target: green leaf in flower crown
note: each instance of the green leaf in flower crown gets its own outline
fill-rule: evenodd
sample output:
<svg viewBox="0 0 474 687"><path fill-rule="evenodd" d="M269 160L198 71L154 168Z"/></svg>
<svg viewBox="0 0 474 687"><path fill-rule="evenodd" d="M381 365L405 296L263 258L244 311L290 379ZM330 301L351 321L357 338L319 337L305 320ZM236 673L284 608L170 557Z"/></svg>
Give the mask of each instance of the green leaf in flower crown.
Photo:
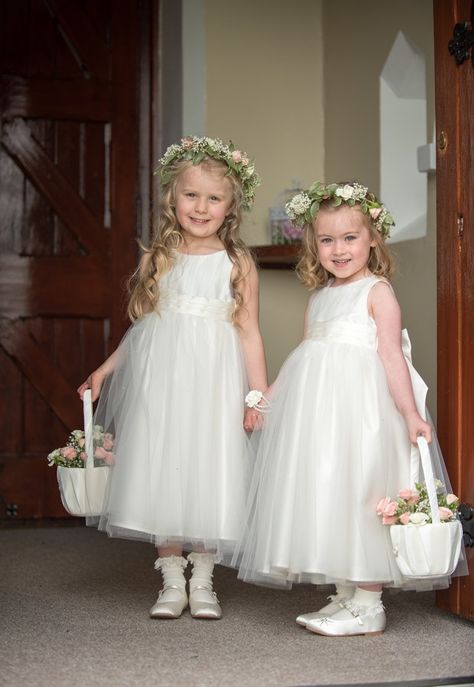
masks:
<svg viewBox="0 0 474 687"><path fill-rule="evenodd" d="M319 209L320 205L320 203L316 200L311 204L310 209L310 213L311 221L313 220Z"/></svg>
<svg viewBox="0 0 474 687"><path fill-rule="evenodd" d="M343 202L343 201L342 197L338 196L333 198L333 206L336 207L340 206ZM347 200L346 202L348 202Z"/></svg>

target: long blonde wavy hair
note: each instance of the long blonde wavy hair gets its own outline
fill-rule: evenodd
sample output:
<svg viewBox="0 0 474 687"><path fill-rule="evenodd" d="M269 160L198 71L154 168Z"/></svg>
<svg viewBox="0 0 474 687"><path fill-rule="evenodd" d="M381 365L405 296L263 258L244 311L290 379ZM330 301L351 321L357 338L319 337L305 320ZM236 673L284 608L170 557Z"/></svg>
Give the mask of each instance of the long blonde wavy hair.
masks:
<svg viewBox="0 0 474 687"><path fill-rule="evenodd" d="M346 205L343 204L335 207L330 200L322 202L315 218L312 223L308 223L304 226L303 241L303 254L296 267L296 271L302 283L311 290L318 289L326 286L333 275L324 268L320 262L316 238L316 232L318 219L321 213L337 212ZM369 231L371 240L375 242L375 246L371 247L367 266L372 274L390 279L394 270L394 259L382 236L375 227L369 216L358 209L365 225ZM350 209L357 212L357 204Z"/></svg>
<svg viewBox="0 0 474 687"><path fill-rule="evenodd" d="M159 281L171 268L175 261L177 252L184 240L174 210L176 186L180 175L192 165L192 161L180 159L168 167L169 181L162 185L162 192L159 204L158 219L150 245L146 247L140 244L143 254L138 267L129 280L129 300L127 312L132 322L152 311L159 311ZM217 234L236 269L231 284L236 304L232 321L236 324L243 305L243 299L239 289L240 284L247 274L253 259L249 250L239 236L239 231L242 218L243 191L239 178L224 162L206 156L199 164L211 172L227 175L232 187L232 202L227 215Z"/></svg>

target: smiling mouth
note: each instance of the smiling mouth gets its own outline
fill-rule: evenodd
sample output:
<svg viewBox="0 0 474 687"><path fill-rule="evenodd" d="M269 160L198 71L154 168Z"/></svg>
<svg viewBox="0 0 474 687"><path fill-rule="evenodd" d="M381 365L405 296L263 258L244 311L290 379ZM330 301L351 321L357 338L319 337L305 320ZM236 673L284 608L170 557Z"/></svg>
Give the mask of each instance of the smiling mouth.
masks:
<svg viewBox="0 0 474 687"><path fill-rule="evenodd" d="M211 220L198 218L192 217L190 217L191 220L196 223L200 224L204 224L210 221Z"/></svg>
<svg viewBox="0 0 474 687"><path fill-rule="evenodd" d="M346 259L344 260L340 259L338 260L333 260L333 263L338 266L344 266L350 263L350 259Z"/></svg>

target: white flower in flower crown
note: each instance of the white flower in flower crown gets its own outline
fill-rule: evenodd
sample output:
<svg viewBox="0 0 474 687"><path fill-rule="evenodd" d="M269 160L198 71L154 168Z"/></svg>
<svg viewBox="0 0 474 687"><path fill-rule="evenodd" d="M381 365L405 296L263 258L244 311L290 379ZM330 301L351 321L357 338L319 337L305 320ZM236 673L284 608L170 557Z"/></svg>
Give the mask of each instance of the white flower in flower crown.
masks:
<svg viewBox="0 0 474 687"><path fill-rule="evenodd" d="M346 184L342 187L338 187L335 192L335 195L340 197L344 200L348 200L354 197L354 187L348 184Z"/></svg>

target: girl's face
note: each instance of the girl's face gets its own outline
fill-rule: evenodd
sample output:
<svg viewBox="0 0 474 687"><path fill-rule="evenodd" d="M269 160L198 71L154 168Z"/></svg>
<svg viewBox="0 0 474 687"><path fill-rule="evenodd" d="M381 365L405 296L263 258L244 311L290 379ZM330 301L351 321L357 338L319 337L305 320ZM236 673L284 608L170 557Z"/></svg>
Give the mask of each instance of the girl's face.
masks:
<svg viewBox="0 0 474 687"><path fill-rule="evenodd" d="M217 236L217 232L223 223L232 203L233 196L231 183L228 178L218 171L202 165L196 165L185 169L180 175L177 182L175 192L175 211L185 243L197 247L221 248L222 244Z"/></svg>
<svg viewBox="0 0 474 687"><path fill-rule="evenodd" d="M340 285L357 280L369 275L368 263L370 255L370 248L376 245L366 224L365 214L356 206L352 207L343 205L336 209L321 209L313 223L317 248L321 265L335 277L334 285Z"/></svg>

